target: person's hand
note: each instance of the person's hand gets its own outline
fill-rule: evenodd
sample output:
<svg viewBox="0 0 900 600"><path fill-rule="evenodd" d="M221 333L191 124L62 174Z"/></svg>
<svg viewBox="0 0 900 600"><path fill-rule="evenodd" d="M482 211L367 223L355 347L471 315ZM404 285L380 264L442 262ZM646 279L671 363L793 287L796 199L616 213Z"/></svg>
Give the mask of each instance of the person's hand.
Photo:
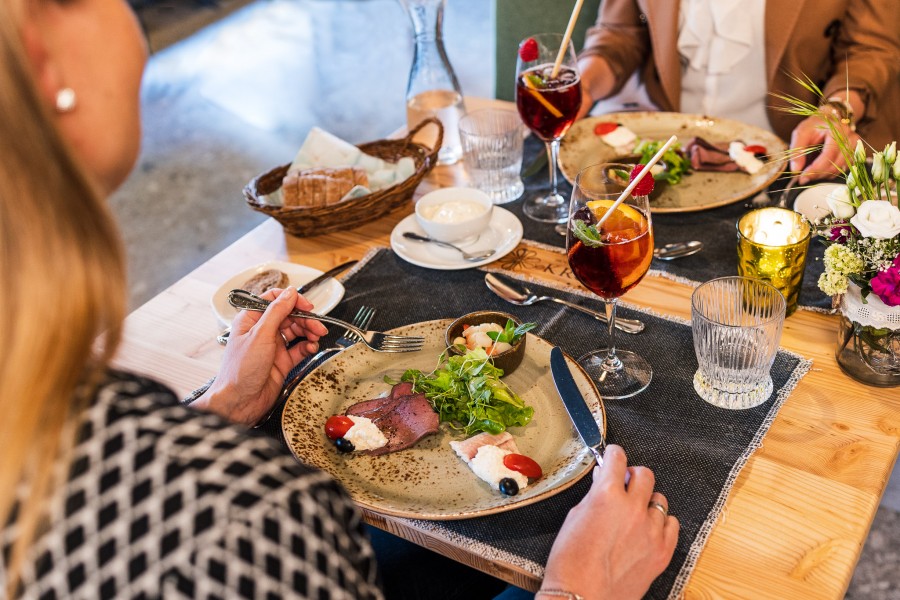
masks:
<svg viewBox="0 0 900 600"><path fill-rule="evenodd" d="M576 120L579 120L588 115L593 107L595 102L587 86L582 84L581 91L581 96L582 98L579 110L576 116Z"/></svg>
<svg viewBox="0 0 900 600"><path fill-rule="evenodd" d="M604 455L604 468L595 467L593 471L593 485L581 502L571 509L552 547L542 585L543 590L557 589L579 594L587 600L612 599L619 600L638 599L644 595L652 582L667 566L673 555L680 527L676 518L650 505L651 500L668 509L667 499L661 494L653 491L655 479L652 471L644 467L627 467L627 458L621 447L610 444ZM627 489L624 483L626 471L632 472Z"/></svg>
<svg viewBox="0 0 900 600"><path fill-rule="evenodd" d="M293 288L289 287L283 290L270 290L261 296L272 301L265 313L242 311L234 318L228 343L218 375L209 390L191 406L214 412L234 422L252 426L269 413L283 386L286 377L292 368L305 357L317 351L319 338L327 334L327 329L318 321L288 317L294 309L311 310L314 306ZM308 340L287 348L287 343L299 337L304 337Z"/></svg>
<svg viewBox="0 0 900 600"><path fill-rule="evenodd" d="M796 173L803 171L798 180L799 185L803 185L815 180L834 177L840 174L842 169L847 166L843 156L824 119L816 114L805 119L793 130L790 144L792 151L796 152L817 145L822 145L821 151L814 159L810 160L812 155L802 154L794 155L790 161L790 170ZM849 143L849 147L852 151L860 137L846 126L844 132Z"/></svg>

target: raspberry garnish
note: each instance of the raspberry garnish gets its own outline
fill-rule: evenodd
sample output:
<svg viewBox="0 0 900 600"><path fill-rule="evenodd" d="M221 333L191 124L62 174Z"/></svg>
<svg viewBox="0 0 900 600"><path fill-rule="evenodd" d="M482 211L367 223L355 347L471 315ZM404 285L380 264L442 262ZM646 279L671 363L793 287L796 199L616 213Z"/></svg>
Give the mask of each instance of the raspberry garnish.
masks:
<svg viewBox="0 0 900 600"><path fill-rule="evenodd" d="M655 182L651 173L648 173L632 191L632 196L644 196L648 195L653 191ZM633 169L630 175L630 180L633 181L643 169L646 166L642 164L636 164Z"/></svg>
<svg viewBox="0 0 900 600"><path fill-rule="evenodd" d="M538 59L539 55L539 50L537 42L534 38L528 38L521 43L519 49L519 57L524 62L530 62Z"/></svg>

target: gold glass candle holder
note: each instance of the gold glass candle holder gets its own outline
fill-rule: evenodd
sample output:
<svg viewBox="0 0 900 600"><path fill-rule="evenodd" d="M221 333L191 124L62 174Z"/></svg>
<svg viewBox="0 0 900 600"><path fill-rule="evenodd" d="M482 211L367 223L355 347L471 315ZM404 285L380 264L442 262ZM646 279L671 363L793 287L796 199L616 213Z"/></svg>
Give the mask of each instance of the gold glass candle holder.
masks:
<svg viewBox="0 0 900 600"><path fill-rule="evenodd" d="M753 210L741 217L737 224L738 238L738 272L741 276L759 279L770 283L784 295L787 305L785 314L790 315L796 310L804 273L812 227L805 217L793 211L781 208L770 207Z"/></svg>

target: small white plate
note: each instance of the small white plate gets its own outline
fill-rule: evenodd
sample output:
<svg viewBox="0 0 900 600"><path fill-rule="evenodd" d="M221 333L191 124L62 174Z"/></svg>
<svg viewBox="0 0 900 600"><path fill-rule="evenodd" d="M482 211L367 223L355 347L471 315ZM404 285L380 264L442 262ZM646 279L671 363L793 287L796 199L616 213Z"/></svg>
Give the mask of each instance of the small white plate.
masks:
<svg viewBox="0 0 900 600"><path fill-rule="evenodd" d="M472 242L457 245L469 252L475 252L493 248L497 250L494 255L480 261L465 261L459 252L450 248L444 248L432 243L420 242L404 238L403 233L412 232L422 235L426 235L415 219L415 215L411 215L404 219L393 229L390 240L392 248L399 257L415 265L438 270L456 270L474 268L497 260L509 253L517 246L523 235L522 224L514 214L505 209L494 206L491 220L487 228Z"/></svg>
<svg viewBox="0 0 900 600"><path fill-rule="evenodd" d="M834 190L845 186L844 184L830 183L824 183L807 188L800 192L797 196L794 203L793 210L805 216L810 222L814 223L819 219L823 218L831 213L826 201L827 196Z"/></svg>
<svg viewBox="0 0 900 600"><path fill-rule="evenodd" d="M265 270L276 269L281 271L288 275L290 285L294 287L300 286L322 274L322 271L298 264L282 261L269 261L248 269L234 276L221 285L211 298L212 308L219 321L226 326L230 326L232 320L238 311L228 303L227 297L229 292L234 289L239 289L245 282L258 273ZM345 292L343 285L333 278L322 283L304 295L314 306L314 311L320 314L327 314L339 303Z"/></svg>

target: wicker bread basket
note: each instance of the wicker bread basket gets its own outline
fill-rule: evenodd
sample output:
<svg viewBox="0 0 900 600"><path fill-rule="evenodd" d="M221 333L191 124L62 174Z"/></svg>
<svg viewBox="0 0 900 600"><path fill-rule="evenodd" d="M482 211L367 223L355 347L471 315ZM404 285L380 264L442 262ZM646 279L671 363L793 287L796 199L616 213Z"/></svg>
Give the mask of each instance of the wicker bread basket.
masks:
<svg viewBox="0 0 900 600"><path fill-rule="evenodd" d="M415 162L416 170L409 178L390 187L362 196L324 207L282 207L267 205L261 197L273 193L280 188L290 165L282 165L257 176L245 186L243 192L247 202L251 208L268 215L279 221L287 232L298 237L304 237L322 234L341 229L347 229L367 223L403 206L412 199L415 189L436 164L443 137L443 126L437 118L432 117L424 120L411 130L405 138L393 140L387 139L361 144L357 147L367 154L392 162L408 156ZM437 126L438 131L434 148L429 148L411 140L422 129L429 125Z"/></svg>

